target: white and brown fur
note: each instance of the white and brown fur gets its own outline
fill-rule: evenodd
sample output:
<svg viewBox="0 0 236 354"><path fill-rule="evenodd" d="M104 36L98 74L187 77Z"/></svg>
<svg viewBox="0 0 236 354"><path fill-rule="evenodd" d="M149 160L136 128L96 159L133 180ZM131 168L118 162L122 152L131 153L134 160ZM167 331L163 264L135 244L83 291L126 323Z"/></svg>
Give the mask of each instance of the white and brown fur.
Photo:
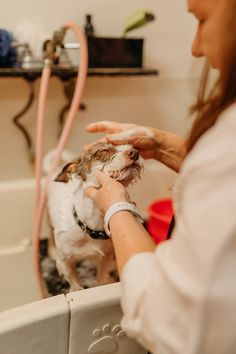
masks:
<svg viewBox="0 0 236 354"><path fill-rule="evenodd" d="M74 291L81 289L79 275L76 269L76 263L90 258L96 264L97 272L97 285L106 284L112 282L111 273L116 269L114 252L111 239L105 240L93 239L80 228L76 222L73 213L73 206L81 222L87 225L90 229L104 231L104 219L100 211L91 199L84 195L84 189L90 186L100 187L95 175L95 170L103 171L126 186L140 177L140 171L142 167L142 160L137 151L130 145L125 145L115 146L111 144L103 143L97 143L75 160L65 165L55 180L51 184L48 191L48 209L56 247L55 258L58 271L70 284L70 290Z"/></svg>

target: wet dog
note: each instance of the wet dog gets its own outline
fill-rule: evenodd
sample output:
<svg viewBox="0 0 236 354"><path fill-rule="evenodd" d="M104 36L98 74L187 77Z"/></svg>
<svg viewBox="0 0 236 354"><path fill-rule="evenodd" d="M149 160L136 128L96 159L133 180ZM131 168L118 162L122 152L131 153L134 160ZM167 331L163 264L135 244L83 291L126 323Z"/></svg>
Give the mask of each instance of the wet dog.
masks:
<svg viewBox="0 0 236 354"><path fill-rule="evenodd" d="M103 171L126 186L140 178L140 174L143 164L143 160L139 155L137 150L130 145L124 145L116 146L106 143L97 143L72 162L67 163L62 169L54 181L51 182L48 191L48 208L55 244L55 259L58 271L70 285L70 290L74 291L82 288L79 274L76 268L77 263L88 259L93 261L96 267L96 285L107 284L114 281L111 276L116 268L114 252L111 239L106 236L104 229L104 219L99 210L91 199L84 195L84 190L90 186L100 187L95 175L95 170Z"/></svg>

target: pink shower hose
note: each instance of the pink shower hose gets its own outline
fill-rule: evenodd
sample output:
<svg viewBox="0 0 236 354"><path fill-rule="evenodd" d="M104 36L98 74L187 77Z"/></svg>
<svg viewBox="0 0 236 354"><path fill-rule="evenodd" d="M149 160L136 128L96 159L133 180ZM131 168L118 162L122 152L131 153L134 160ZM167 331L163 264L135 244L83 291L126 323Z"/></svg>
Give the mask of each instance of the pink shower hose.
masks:
<svg viewBox="0 0 236 354"><path fill-rule="evenodd" d="M41 274L40 259L40 238L42 219L44 207L46 200L47 190L51 177L57 166L64 148L67 142L72 125L80 104L87 75L88 61L88 53L86 40L78 25L72 22L68 22L63 26L66 30L70 29L73 30L80 44L80 62L76 85L70 109L61 135L57 146L55 155L49 172L46 178L45 186L43 192L41 187L42 168L43 150L44 132L45 110L48 87L51 71L50 65L43 68L41 81L40 85L39 96L37 123L36 152L36 167L35 171L36 175L35 210L33 229L33 250L34 266L41 296L46 297L47 293L44 281Z"/></svg>

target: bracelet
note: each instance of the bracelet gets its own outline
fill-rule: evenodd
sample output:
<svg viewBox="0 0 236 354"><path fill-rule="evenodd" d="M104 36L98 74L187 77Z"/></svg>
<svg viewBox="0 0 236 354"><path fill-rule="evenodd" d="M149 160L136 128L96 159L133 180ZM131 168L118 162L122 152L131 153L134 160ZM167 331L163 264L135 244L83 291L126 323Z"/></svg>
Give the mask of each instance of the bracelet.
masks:
<svg viewBox="0 0 236 354"><path fill-rule="evenodd" d="M143 222L143 220L140 215L136 207L132 204L128 202L118 202L116 203L115 203L109 207L105 214L104 221L104 228L107 235L108 236L110 237L111 235L109 227L109 222L112 216L116 213L120 211L125 211L123 210L129 211L138 218L138 219L142 224Z"/></svg>

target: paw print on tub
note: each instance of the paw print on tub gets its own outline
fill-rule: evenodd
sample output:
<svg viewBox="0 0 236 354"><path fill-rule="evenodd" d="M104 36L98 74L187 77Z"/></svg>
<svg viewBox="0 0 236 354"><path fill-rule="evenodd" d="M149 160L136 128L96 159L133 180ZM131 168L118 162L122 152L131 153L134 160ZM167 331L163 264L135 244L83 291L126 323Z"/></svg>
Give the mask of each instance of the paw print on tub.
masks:
<svg viewBox="0 0 236 354"><path fill-rule="evenodd" d="M95 340L89 347L88 349L88 353L92 354L107 353L114 353L118 350L120 338L126 335L126 332L122 329L120 325L118 324L112 327L109 323L107 323L101 328L103 329L94 329L93 333L92 335Z"/></svg>

